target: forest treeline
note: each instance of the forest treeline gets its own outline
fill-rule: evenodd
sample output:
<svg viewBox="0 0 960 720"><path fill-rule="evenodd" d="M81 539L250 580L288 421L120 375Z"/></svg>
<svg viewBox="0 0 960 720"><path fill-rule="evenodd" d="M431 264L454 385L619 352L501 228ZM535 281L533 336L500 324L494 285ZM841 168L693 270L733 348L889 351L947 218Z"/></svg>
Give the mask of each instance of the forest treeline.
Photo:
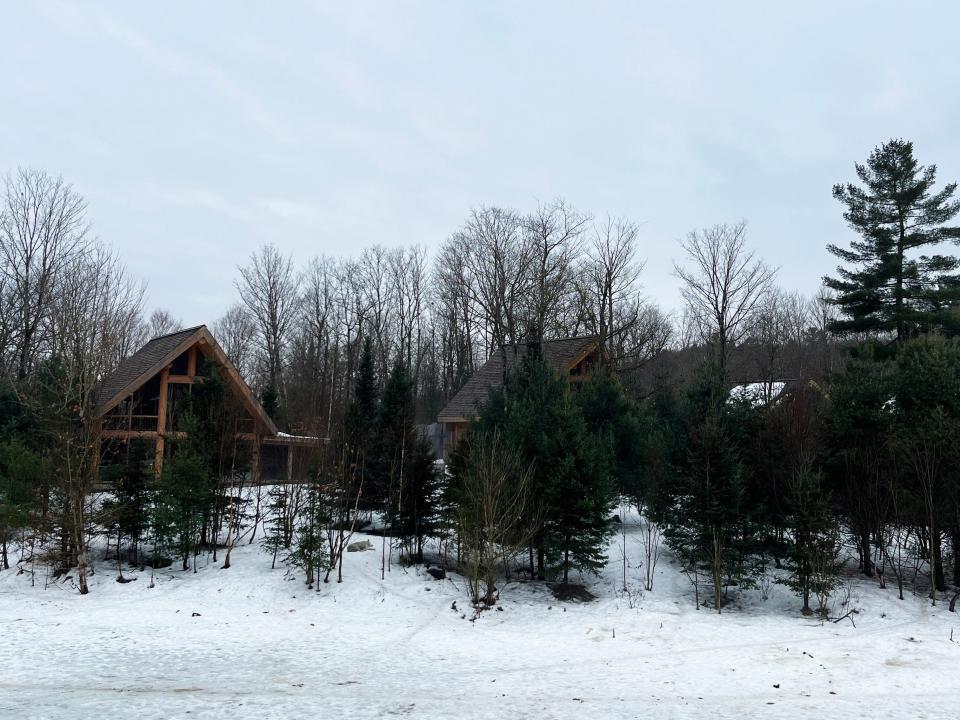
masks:
<svg viewBox="0 0 960 720"><path fill-rule="evenodd" d="M960 239L955 183L936 187L936 166L918 164L910 142L895 139L877 148L833 194L855 236L848 246L827 246L839 263L812 297L778 287L777 272L750 249L745 222L692 230L679 243L675 270L685 311L673 317L643 295L642 241L637 224L626 218L594 217L558 200L527 213L480 206L431 254L421 247L369 247L353 257L319 257L300 267L275 246L264 246L237 267L236 302L212 326L213 334L282 429L324 438L302 470L305 481L248 489L250 454L228 422L239 410L216 366L190 400L187 437L168 442L168 460L155 478L152 447L132 442L103 465L92 415L96 383L149 338L178 329L181 323L162 309L144 315L144 285L128 275L115 251L93 238L83 198L68 184L39 170L20 170L6 176L0 212L0 535L3 569L74 574L83 593L94 547L122 567L176 563L187 571L202 552L229 566L234 544L261 542L276 564L296 566L312 588L342 574L343 552L358 530L380 536L384 574L394 561L436 563L464 574L476 605L493 605L505 575L567 587L603 564L620 505L643 515L642 584L651 592L661 541L671 548L690 580L696 603L720 610L737 591L781 581L797 591L804 612L828 612L848 554L882 585L955 603L960 582L960 442L960 275L952 248ZM422 429L486 359L505 346L519 358L446 463L438 463ZM544 342L585 334L597 338L601 362L577 393L544 360Z"/></svg>

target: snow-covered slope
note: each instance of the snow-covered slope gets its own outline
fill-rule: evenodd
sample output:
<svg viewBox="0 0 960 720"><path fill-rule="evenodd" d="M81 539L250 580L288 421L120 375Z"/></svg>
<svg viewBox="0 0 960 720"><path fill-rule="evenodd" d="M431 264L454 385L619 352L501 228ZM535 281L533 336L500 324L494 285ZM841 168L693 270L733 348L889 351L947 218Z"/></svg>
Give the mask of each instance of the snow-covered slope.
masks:
<svg viewBox="0 0 960 720"><path fill-rule="evenodd" d="M586 580L598 599L590 604L558 603L542 585L511 584L503 589L500 610L486 612L473 622L460 578L435 581L420 569L396 567L380 581L380 550L344 556L345 582L307 591L299 577L287 579L256 546L237 548L229 571L207 564L196 573L161 570L149 589L149 570L128 584L116 584L111 568L100 565L88 596L80 596L66 584L31 587L28 576L0 571L0 718L381 718L644 718L951 717L960 689L960 620L944 607L931 608L921 597L897 601L895 590L880 590L867 581L851 580L854 622L824 623L799 616L797 600L779 586L765 602L752 590L721 615L694 608L690 585L666 557L661 562L654 591L632 599L621 592L620 537L612 541L610 566L601 577ZM639 562L641 546L631 532L627 539L628 558Z"/></svg>

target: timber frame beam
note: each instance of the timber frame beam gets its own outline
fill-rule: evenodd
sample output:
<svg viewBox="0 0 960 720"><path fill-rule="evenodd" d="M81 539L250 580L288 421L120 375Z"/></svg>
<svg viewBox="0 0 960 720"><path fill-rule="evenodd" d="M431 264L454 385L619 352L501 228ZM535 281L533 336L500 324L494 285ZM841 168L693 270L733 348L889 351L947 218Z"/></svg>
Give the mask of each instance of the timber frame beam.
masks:
<svg viewBox="0 0 960 720"><path fill-rule="evenodd" d="M166 430L167 401L168 401L169 366L161 369L156 433L155 444L155 455L154 470L156 477L160 477L163 463L165 442L164 434Z"/></svg>

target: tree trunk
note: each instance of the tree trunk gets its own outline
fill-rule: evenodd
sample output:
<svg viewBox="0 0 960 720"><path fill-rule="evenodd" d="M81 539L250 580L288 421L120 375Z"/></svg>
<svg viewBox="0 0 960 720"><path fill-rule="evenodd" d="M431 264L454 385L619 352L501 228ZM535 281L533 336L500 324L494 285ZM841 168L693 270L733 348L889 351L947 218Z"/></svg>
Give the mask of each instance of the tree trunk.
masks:
<svg viewBox="0 0 960 720"><path fill-rule="evenodd" d="M78 555L77 564L78 586L80 594L84 595L89 592L87 581L87 575L88 567L86 550L84 548Z"/></svg>
<svg viewBox="0 0 960 720"><path fill-rule="evenodd" d="M869 530L861 530L859 538L859 543L862 562L862 571L865 577L874 577L874 570L873 566Z"/></svg>
<svg viewBox="0 0 960 720"><path fill-rule="evenodd" d="M233 541L234 535L231 528L228 525L227 544L222 569L229 569L231 566L231 555L234 543Z"/></svg>
<svg viewBox="0 0 960 720"><path fill-rule="evenodd" d="M953 582L954 586L960 588L960 525L955 525L951 532L951 543L953 551Z"/></svg>
<svg viewBox="0 0 960 720"><path fill-rule="evenodd" d="M122 557L121 553L122 547L122 532L118 530L117 537L117 558L118 580L122 582L124 581L124 577L122 571Z"/></svg>
<svg viewBox="0 0 960 720"><path fill-rule="evenodd" d="M897 341L900 343L905 339L905 328L903 320L903 310L904 294L903 290L904 282L904 257L905 251L904 247L906 230L905 225L905 221L901 211L899 221L899 235L897 245L897 264L895 294L896 322Z"/></svg>
<svg viewBox="0 0 960 720"><path fill-rule="evenodd" d="M931 544L932 574L932 580L935 590L939 592L944 592L946 588L943 560L941 548L941 538L939 530L932 532L930 540Z"/></svg>
<svg viewBox="0 0 960 720"><path fill-rule="evenodd" d="M721 613L722 599L723 570L722 565L722 547L721 534L718 528L713 528L713 545L712 572L714 587L714 592L715 610Z"/></svg>
<svg viewBox="0 0 960 720"><path fill-rule="evenodd" d="M17 377L19 381L25 380L28 374L29 354L29 349L32 342L33 332L29 327L24 327L21 349L19 357Z"/></svg>

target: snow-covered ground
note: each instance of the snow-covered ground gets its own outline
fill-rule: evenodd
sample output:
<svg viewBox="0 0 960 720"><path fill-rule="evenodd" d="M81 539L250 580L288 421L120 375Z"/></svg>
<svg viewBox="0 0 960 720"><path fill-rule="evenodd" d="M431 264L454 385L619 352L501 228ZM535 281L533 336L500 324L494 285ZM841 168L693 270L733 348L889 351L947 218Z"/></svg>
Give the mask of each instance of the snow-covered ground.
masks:
<svg viewBox="0 0 960 720"><path fill-rule="evenodd" d="M510 584L503 589L500 607L472 621L461 579L434 581L421 569L395 567L381 582L378 551L345 555L343 582L308 591L299 577L287 579L255 545L237 548L229 571L209 563L195 573L168 569L157 574L155 587L149 588L149 570L128 584L116 584L112 568L100 565L88 596L77 595L68 582L43 589L43 578L32 588L28 576L0 571L0 718L230 718L495 718L769 718L952 717L960 691L960 618L915 596L898 601L895 589L880 590L870 581L850 580L855 622L824 623L799 615L797 600L783 587L774 587L767 602L752 590L721 615L694 608L690 584L667 557L661 560L654 591L632 601L621 592L620 537L612 540L610 565L601 577L586 580L598 600L588 604L557 602L543 585ZM634 532L627 538L628 554L636 563L642 554Z"/></svg>

